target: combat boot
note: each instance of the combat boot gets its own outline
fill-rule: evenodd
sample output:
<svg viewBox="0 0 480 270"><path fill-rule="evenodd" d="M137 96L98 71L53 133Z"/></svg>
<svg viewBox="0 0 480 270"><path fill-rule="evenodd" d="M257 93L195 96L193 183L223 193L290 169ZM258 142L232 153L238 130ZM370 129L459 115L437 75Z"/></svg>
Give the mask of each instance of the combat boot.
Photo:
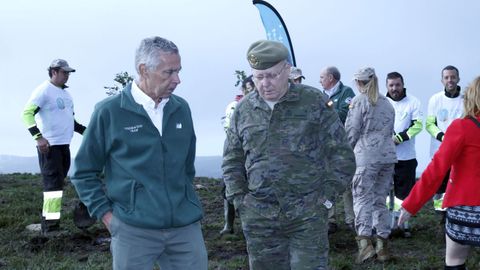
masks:
<svg viewBox="0 0 480 270"><path fill-rule="evenodd" d="M466 265L465 267L465 262L464 264L455 266L445 266L444 270L467 270Z"/></svg>
<svg viewBox="0 0 480 270"><path fill-rule="evenodd" d="M378 260L382 262L384 262L390 259L390 256L388 250L388 239L387 239L377 236L376 239L376 246L375 250L377 257Z"/></svg>
<svg viewBox="0 0 480 270"><path fill-rule="evenodd" d="M359 251L356 260L356 264L360 264L374 257L375 255L375 249L374 249L372 244L371 237L365 236L357 236L356 239L358 246Z"/></svg>
<svg viewBox="0 0 480 270"><path fill-rule="evenodd" d="M224 213L225 223L224 228L220 231L220 235L227 234L225 233L233 234L234 232L234 228L235 210L233 204L231 204L226 200L224 200Z"/></svg>

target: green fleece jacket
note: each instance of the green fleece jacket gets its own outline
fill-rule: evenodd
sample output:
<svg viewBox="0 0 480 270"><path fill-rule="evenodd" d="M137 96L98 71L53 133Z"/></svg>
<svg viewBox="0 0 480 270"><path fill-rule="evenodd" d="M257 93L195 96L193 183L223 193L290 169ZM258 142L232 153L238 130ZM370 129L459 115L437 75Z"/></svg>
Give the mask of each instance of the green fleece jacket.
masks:
<svg viewBox="0 0 480 270"><path fill-rule="evenodd" d="M193 186L193 180L195 173L194 164L196 140L189 106L185 100L175 95L171 96L164 109L162 137L141 105L136 103L131 94L130 84L118 95L108 98L97 104L74 163L74 171L71 180L75 187L80 198L85 204L92 215L100 219L109 211L113 211L113 215L128 224L144 228L161 229L185 226L201 219L203 214L200 203Z"/></svg>
<svg viewBox="0 0 480 270"><path fill-rule="evenodd" d="M346 119L351 101L355 95L354 91L349 87L344 85L341 81L340 83L337 90L330 98L331 101L333 101L333 106L339 117L342 123L345 124Z"/></svg>

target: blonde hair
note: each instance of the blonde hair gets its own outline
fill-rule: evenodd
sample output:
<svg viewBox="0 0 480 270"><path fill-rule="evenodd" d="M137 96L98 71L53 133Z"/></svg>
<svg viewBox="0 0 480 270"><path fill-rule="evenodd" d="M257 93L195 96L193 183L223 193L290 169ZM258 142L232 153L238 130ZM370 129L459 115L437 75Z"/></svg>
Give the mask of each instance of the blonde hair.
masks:
<svg viewBox="0 0 480 270"><path fill-rule="evenodd" d="M359 90L360 92L365 94L368 96L368 100L371 105L375 106L378 100L379 96L379 91L378 80L377 76L373 73L370 80L357 80L360 89Z"/></svg>
<svg viewBox="0 0 480 270"><path fill-rule="evenodd" d="M480 113L480 75L473 80L467 88L464 94L464 116L470 116L475 117L479 115Z"/></svg>

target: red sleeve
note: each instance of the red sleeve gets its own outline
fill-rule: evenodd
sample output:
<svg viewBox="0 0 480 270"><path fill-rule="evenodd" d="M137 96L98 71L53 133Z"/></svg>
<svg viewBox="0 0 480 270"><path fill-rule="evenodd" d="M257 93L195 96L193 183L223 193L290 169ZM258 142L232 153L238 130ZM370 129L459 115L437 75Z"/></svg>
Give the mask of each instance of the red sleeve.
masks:
<svg viewBox="0 0 480 270"><path fill-rule="evenodd" d="M421 176L419 181L415 185L408 196L401 205L411 214L416 214L427 201L435 194L442 182L447 172L460 154L462 153L464 145L464 128L462 124L463 119L458 119L453 121L451 125L447 129L444 139L435 155Z"/></svg>

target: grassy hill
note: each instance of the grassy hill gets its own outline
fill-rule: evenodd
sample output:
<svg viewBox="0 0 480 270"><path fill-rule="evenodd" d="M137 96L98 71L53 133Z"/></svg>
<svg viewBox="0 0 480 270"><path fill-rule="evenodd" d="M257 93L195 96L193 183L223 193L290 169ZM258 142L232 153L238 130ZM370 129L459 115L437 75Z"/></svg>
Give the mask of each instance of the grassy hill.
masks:
<svg viewBox="0 0 480 270"><path fill-rule="evenodd" d="M41 210L42 194L41 178L37 175L27 174L0 175L0 269L111 269L111 258L109 250L108 233L102 224L98 223L86 231L81 231L73 225L71 212L76 202L74 190L68 182L63 202L62 226L63 230L60 234L46 238L25 229L27 225L39 222L39 214ZM331 269L443 269L444 259L444 237L442 228L439 224L439 218L429 209L424 208L416 218L412 218L413 238L392 237L390 248L394 258L385 264L374 262L359 266L354 264L356 250L355 235L340 222L340 230L330 236L330 259ZM204 235L209 255L209 269L248 269L247 255L243 236L237 219L235 234L220 237L218 233L223 226L223 204L221 196L221 186L218 179L204 178L197 178L195 184L202 200L205 212L205 217L202 222ZM469 269L480 269L480 253L476 250L471 254L468 264ZM341 221L343 213L338 213Z"/></svg>

